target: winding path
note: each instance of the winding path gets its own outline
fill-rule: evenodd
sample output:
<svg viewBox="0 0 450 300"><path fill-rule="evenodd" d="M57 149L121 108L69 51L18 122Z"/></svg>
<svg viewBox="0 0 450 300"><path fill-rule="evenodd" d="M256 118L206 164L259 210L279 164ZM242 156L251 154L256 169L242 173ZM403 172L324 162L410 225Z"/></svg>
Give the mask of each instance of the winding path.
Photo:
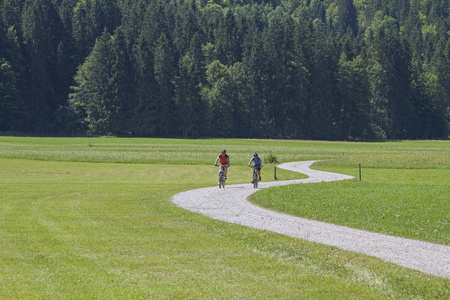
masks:
<svg viewBox="0 0 450 300"><path fill-rule="evenodd" d="M174 203L183 208L215 219L259 229L266 230L294 237L372 256L410 268L441 277L450 278L450 246L436 244L375 233L301 218L272 211L254 205L246 200L248 196L256 191L251 184L228 185L224 190L214 187L192 190L175 195L172 199ZM279 166L281 168L306 174L309 178L301 180L296 180L273 182L263 182L259 183L259 189L292 184L319 182L326 182L350 179L355 177L341 174L313 170L309 168L315 161L286 163Z"/></svg>

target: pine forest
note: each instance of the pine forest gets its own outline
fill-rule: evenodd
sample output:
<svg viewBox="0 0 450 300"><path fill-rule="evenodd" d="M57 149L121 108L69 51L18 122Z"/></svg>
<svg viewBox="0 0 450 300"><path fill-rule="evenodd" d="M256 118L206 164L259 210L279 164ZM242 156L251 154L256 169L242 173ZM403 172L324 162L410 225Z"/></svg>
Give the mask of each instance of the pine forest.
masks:
<svg viewBox="0 0 450 300"><path fill-rule="evenodd" d="M367 141L394 139L448 139L450 126L450 1L446 0L9 0L0 0L0 132L39 135L111 135L137 137L226 138L263 138Z"/></svg>

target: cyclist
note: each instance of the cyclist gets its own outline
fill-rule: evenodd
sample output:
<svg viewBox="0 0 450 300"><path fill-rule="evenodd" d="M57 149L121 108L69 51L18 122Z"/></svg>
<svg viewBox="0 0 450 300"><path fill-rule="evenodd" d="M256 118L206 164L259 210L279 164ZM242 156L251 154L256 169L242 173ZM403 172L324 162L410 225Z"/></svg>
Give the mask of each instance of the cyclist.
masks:
<svg viewBox="0 0 450 300"><path fill-rule="evenodd" d="M255 152L252 157L248 164L248 165L250 168L253 161L253 167L256 167L259 178L259 181L261 181L261 176L260 171L262 166L263 167L262 159L259 157L257 152Z"/></svg>
<svg viewBox="0 0 450 300"><path fill-rule="evenodd" d="M221 151L221 152L216 159L215 164L215 166L217 166L217 162L220 161L220 165L223 167L225 175L225 179L227 179L227 170L230 164L230 159L228 154L227 154L225 149ZM220 173L220 168L219 171Z"/></svg>

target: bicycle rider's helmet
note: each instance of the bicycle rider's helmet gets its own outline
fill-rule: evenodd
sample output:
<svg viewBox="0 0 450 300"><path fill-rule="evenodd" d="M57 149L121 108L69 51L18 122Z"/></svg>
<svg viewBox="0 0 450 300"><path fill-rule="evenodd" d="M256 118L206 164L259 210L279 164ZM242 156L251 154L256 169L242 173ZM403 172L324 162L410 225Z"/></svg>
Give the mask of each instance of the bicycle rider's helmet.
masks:
<svg viewBox="0 0 450 300"><path fill-rule="evenodd" d="M257 156L258 156L258 153L256 152L252 155Z"/></svg>
<svg viewBox="0 0 450 300"><path fill-rule="evenodd" d="M224 149L220 152L225 153L226 153L226 150Z"/></svg>

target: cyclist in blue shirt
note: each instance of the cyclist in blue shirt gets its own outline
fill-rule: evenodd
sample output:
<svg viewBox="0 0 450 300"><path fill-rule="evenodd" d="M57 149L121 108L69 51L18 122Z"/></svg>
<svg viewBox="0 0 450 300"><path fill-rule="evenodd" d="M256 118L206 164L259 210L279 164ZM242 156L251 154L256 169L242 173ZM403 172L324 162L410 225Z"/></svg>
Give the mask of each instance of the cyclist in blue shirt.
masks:
<svg viewBox="0 0 450 300"><path fill-rule="evenodd" d="M263 167L262 159L259 157L257 152L255 152L252 157L248 164L249 167L251 167L252 162L253 164L253 166L256 167L259 178L259 181L261 181L261 176L260 171L262 166Z"/></svg>

